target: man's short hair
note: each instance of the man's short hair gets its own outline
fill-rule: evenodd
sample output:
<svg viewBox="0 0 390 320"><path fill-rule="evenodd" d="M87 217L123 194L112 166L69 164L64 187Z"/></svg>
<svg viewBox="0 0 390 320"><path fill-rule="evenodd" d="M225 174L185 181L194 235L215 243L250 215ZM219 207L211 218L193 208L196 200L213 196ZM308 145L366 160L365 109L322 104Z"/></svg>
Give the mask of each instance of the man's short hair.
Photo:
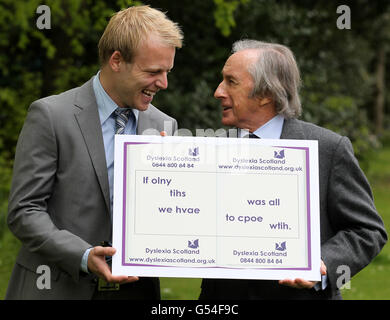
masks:
<svg viewBox="0 0 390 320"><path fill-rule="evenodd" d="M234 43L232 49L233 53L244 50L258 50L259 56L256 62L248 66L248 71L251 75L254 81L254 86L252 96L271 97L274 101L277 112L287 118L298 117L301 113L301 104L299 94L299 89L301 84L300 73L294 56L291 50L287 47L283 45L273 43L269 43L255 40L245 39Z"/></svg>
<svg viewBox="0 0 390 320"><path fill-rule="evenodd" d="M126 62L131 63L135 53L142 41L147 40L150 35L155 35L160 39L163 44L177 48L181 48L183 38L183 34L179 26L168 18L165 13L148 6L134 6L120 11L114 14L111 18L98 44L99 53L99 57L101 65L105 65L115 50L119 51Z"/></svg>

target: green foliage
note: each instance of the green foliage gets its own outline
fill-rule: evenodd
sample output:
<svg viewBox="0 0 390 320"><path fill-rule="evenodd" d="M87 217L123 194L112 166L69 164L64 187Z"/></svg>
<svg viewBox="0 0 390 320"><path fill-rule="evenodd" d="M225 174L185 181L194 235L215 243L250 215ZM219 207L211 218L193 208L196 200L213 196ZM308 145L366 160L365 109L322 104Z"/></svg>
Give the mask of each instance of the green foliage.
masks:
<svg viewBox="0 0 390 320"><path fill-rule="evenodd" d="M325 127L342 135L348 136L354 143L354 148L355 152L360 158L374 147L378 147L379 143L375 136L369 131L369 123L367 119L366 112L358 107L354 98L350 96L329 96L319 100L315 95L310 95L305 98L305 119L309 121Z"/></svg>
<svg viewBox="0 0 390 320"><path fill-rule="evenodd" d="M20 248L20 241L13 236L9 230L5 230L4 234L0 238L0 275L1 273L0 282L0 300L4 299L8 284L17 255Z"/></svg>
<svg viewBox="0 0 390 320"><path fill-rule="evenodd" d="M343 297L346 299L375 299L388 300L390 296L390 279L388 275L390 271L390 245L388 242L381 252L373 261L369 266L352 278L349 290L343 290ZM367 154L366 162L370 165L366 169L366 173L372 187L375 203L378 211L384 221L387 232L390 230L390 209L389 200L390 178L390 144L386 140L383 149Z"/></svg>
<svg viewBox="0 0 390 320"><path fill-rule="evenodd" d="M99 67L98 63L97 44L110 16L116 11L133 4L140 4L140 1L130 1L122 0L108 4L104 1L84 0L46 0L45 5L49 6L51 13L51 29L39 30L36 25L36 21L39 16L36 12L37 7L43 3L38 0L17 1L9 0L1 0L0 5L0 51L7 54L0 55L0 180L0 237L4 229L8 195L12 169L12 165L17 139L25 118L28 107L33 101L41 97L61 92L81 84L97 72Z"/></svg>
<svg viewBox="0 0 390 320"><path fill-rule="evenodd" d="M1 198L0 205L0 240L6 228L7 204L7 200L9 192L11 173L11 165L2 157L0 157L0 200Z"/></svg>
<svg viewBox="0 0 390 320"><path fill-rule="evenodd" d="M240 3L245 4L251 0L214 0L216 7L214 14L215 24L217 28L221 31L222 35L226 37L230 35L232 27L233 29L236 25L234 14L240 4Z"/></svg>
<svg viewBox="0 0 390 320"><path fill-rule="evenodd" d="M159 97L159 105L164 109L164 105L168 105L173 101L175 101L171 109L172 112L181 115L180 127L192 130L195 136L194 129L199 128L213 128L219 120L219 115L215 112L219 107L218 101L209 99L213 94L213 90L204 80L200 79L199 82L195 83L195 88L190 92L186 94L178 90L172 90Z"/></svg>
<svg viewBox="0 0 390 320"><path fill-rule="evenodd" d="M179 2L168 0L133 1L127 0L47 0L44 4L51 8L51 30L39 30L36 25L37 16L36 9L42 2L38 0L1 0L0 5L0 50L4 53L0 57L0 170L1 179L0 212L4 216L16 142L28 108L32 101L44 96L55 94L80 85L96 73L99 67L97 49L97 43L111 15L122 8L143 3L162 10L182 27L185 36L184 45L176 54L175 67L169 78L169 89L156 96L154 103L166 112L178 119L180 127L193 130L197 128L220 129L220 106L213 94L221 78L220 72L230 52L232 43L238 39L249 38L282 43L290 47L295 54L302 74L303 86L301 92L303 108L303 119L326 127L350 137L359 157L378 144L377 138L372 134L372 116L375 99L375 65L377 42L387 43L390 38L389 24L390 6L388 2L381 1L366 5L364 0L344 1L352 10L352 30L338 30L336 26L336 4L331 1L320 0L315 2L307 0L288 1L268 0L207 0L203 1L183 0ZM390 126L388 106L385 117L385 125ZM386 96L387 106L390 97L388 92ZM387 83L390 76L387 72Z"/></svg>

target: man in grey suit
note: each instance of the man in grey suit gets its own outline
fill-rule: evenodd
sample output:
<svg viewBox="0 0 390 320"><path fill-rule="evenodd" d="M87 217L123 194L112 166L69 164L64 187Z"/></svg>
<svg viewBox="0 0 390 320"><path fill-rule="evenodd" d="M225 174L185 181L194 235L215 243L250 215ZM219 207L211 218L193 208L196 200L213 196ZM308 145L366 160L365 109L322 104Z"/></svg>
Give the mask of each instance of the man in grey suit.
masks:
<svg viewBox="0 0 390 320"><path fill-rule="evenodd" d="M167 131L171 135L177 128L177 122L151 105L153 97L158 91L168 87L167 75L173 67L176 48L180 48L182 44L182 33L178 25L167 18L165 14L148 6L139 6L120 11L113 16L99 42L99 55L102 67L97 75L81 86L57 95L44 98L32 103L17 144L12 185L9 202L8 224L13 233L22 241L22 247L17 257L6 295L8 299L158 299L160 295L158 279L132 276L112 276L108 260L116 251L107 245L112 239L112 200L114 140L115 133L138 134Z"/></svg>
<svg viewBox="0 0 390 320"><path fill-rule="evenodd" d="M387 241L387 236L383 222L375 208L369 184L358 164L350 140L321 127L296 119L301 112L301 105L298 93L300 82L299 70L292 52L286 46L251 40L240 40L233 45L233 52L226 62L222 72L223 78L214 95L221 101L222 113L222 121L224 125L238 127L241 135L249 131L250 137L261 138L318 140L319 150L320 224L321 236L321 266L322 282L313 282L302 279L284 279L279 281L212 279L203 279L200 299L341 299L339 287L344 281L338 281L339 277L350 273L351 277L364 268L376 256Z"/></svg>

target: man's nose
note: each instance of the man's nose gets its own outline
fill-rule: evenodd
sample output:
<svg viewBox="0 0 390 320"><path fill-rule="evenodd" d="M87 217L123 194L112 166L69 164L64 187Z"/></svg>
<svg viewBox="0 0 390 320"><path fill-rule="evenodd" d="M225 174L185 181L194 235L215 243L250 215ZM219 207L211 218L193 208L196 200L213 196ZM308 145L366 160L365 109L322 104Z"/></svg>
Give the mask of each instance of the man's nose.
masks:
<svg viewBox="0 0 390 320"><path fill-rule="evenodd" d="M167 73L162 73L158 79L156 83L157 86L161 89L167 89L168 85Z"/></svg>
<svg viewBox="0 0 390 320"><path fill-rule="evenodd" d="M224 94L223 82L221 82L215 91L214 96L216 99L220 99L224 97L225 93Z"/></svg>

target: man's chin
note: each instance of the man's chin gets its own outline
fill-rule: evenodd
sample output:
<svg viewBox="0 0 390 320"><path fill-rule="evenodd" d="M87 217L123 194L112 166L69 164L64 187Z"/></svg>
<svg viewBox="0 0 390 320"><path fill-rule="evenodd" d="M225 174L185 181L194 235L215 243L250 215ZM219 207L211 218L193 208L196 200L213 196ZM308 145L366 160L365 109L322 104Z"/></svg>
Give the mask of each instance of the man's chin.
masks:
<svg viewBox="0 0 390 320"><path fill-rule="evenodd" d="M133 108L136 109L142 112L142 111L146 111L148 108L150 104L140 104L142 105L137 105Z"/></svg>
<svg viewBox="0 0 390 320"><path fill-rule="evenodd" d="M232 127L236 126L235 122L231 119L224 117L222 117L221 121L222 125L227 126L232 126Z"/></svg>

